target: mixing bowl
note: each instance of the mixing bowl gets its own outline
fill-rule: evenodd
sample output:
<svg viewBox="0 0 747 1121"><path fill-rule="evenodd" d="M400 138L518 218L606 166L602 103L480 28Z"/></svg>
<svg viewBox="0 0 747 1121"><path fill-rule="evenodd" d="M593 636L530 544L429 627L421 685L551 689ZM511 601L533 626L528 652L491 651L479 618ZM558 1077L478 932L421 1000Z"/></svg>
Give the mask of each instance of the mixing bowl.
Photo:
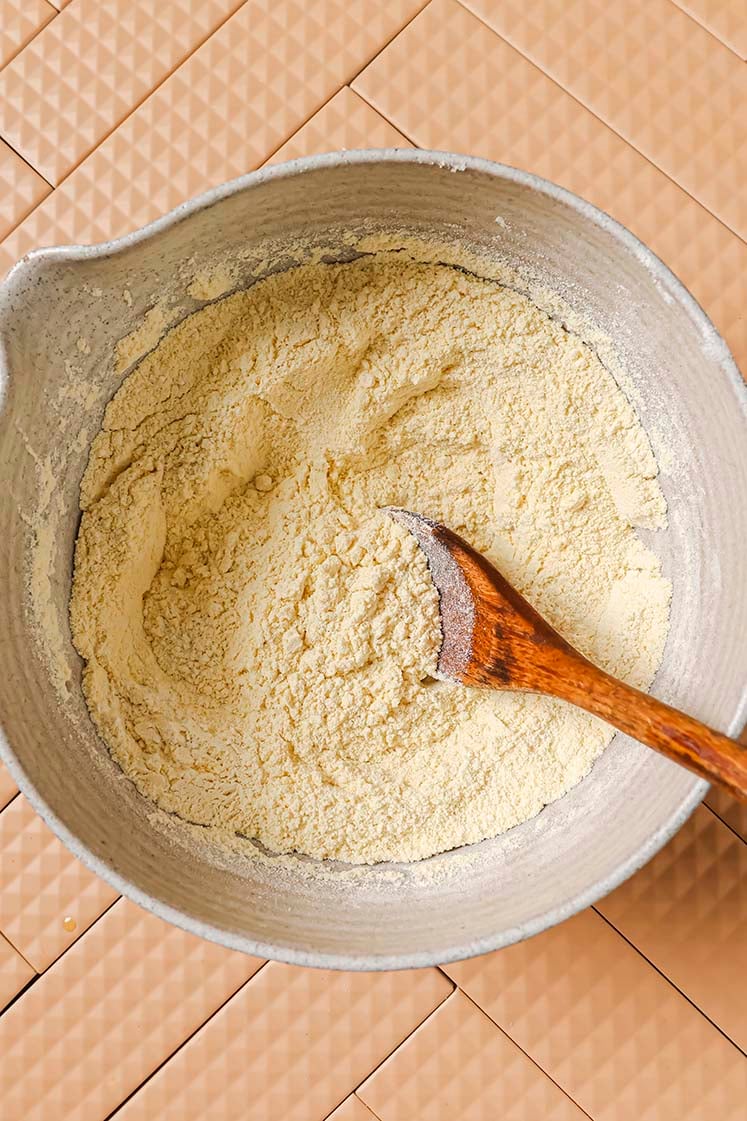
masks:
<svg viewBox="0 0 747 1121"><path fill-rule="evenodd" d="M78 514L78 490L91 439L131 360L154 345L167 326L223 291L245 286L269 269L286 267L314 248L331 259L349 259L361 232L391 231L463 246L514 269L517 283L560 295L552 309L597 345L610 338L625 367L621 383L634 402L661 464L669 527L648 537L673 583L671 627L663 662L653 687L658 696L735 735L743 724L747 699L747 393L725 345L697 303L655 256L609 217L566 191L528 174L481 160L427 152L374 151L326 155L263 170L207 193L133 235L94 248L66 247L34 252L14 269L0 289L0 575L3 591L0 624L0 755L33 805L77 857L135 901L190 931L251 953L303 964L361 969L417 966L466 957L511 943L558 922L612 889L653 855L680 826L706 792L705 783L619 734L579 786L531 820L501 837L418 864L354 869L287 856L219 852L144 800L113 762L89 720L80 687L81 664L70 642L67 609Z"/></svg>

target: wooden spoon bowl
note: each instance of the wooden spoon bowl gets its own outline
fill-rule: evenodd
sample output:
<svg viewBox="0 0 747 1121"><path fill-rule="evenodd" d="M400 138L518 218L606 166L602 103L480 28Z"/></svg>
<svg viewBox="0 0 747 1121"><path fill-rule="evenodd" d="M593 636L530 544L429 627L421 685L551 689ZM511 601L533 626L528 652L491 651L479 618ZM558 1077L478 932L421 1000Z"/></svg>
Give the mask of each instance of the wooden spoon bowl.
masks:
<svg viewBox="0 0 747 1121"><path fill-rule="evenodd" d="M443 640L437 666L438 676L467 686L538 693L556 697L580 707L739 798L747 802L747 748L689 716L606 673L583 656L548 623L484 556L451 530L420 515L395 507L386 511L416 537L425 555L439 596Z"/></svg>

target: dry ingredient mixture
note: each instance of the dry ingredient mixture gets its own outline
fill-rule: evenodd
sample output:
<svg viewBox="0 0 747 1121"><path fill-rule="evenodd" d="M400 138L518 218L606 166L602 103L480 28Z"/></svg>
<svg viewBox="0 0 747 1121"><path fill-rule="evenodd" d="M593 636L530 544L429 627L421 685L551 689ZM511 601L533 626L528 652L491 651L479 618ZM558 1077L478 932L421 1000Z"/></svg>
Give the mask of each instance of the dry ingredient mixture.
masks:
<svg viewBox="0 0 747 1121"><path fill-rule="evenodd" d="M267 279L191 315L140 362L109 405L83 480L71 615L75 645L85 660L84 688L93 719L125 773L163 809L224 836L255 838L272 850L362 862L415 859L496 834L534 815L580 780L612 737L609 726L560 702L529 695L488 693L432 680L440 638L436 593L415 540L380 511L385 504L402 505L449 524L493 560L562 633L605 668L638 686L648 686L661 658L668 622L669 584L635 530L664 524L665 506L650 445L628 400L591 350L519 293L451 268L383 252L345 265L310 264Z"/></svg>

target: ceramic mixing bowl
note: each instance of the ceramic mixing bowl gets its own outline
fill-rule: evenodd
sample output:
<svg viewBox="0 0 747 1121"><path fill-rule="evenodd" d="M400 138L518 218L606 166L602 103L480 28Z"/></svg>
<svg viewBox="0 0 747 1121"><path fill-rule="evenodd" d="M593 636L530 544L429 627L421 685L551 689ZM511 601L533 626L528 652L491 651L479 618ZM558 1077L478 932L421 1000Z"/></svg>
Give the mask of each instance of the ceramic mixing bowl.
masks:
<svg viewBox="0 0 747 1121"><path fill-rule="evenodd" d="M534 176L480 160L423 152L378 151L332 154L273 167L214 190L133 235L94 248L65 247L31 253L0 286L0 721L0 754L31 803L78 858L142 906L195 933L253 954L304 964L364 969L416 966L478 954L531 935L585 907L629 876L670 838L705 794L703 781L620 735L575 790L504 836L418 864L356 869L298 859L220 854L155 810L117 769L88 718L80 686L81 663L70 642L67 613L81 474L106 404L123 378L129 356L116 343L130 334L129 357L153 347L166 326L224 290L245 286L264 271L293 264L300 244L349 260L356 233L389 230L460 244L561 296L560 317L579 315L611 340L625 365L624 387L634 401L661 465L670 525L649 538L673 584L671 629L654 692L733 735L743 725L747 696L747 393L727 348L697 303L654 255L611 219L575 196Z"/></svg>

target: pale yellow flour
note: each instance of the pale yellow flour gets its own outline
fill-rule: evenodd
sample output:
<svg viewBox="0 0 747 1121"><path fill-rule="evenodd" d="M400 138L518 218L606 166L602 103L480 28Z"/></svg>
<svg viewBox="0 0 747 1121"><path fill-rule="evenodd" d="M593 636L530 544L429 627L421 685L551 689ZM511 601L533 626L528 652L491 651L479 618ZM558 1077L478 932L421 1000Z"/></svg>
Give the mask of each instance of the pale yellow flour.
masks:
<svg viewBox="0 0 747 1121"><path fill-rule="evenodd" d="M608 726L564 704L532 696L473 691L432 680L440 636L436 595L415 540L379 511L386 504L406 506L449 524L489 556L562 632L602 666L641 687L649 684L661 658L668 622L669 584L634 529L663 525L665 509L648 440L622 391L589 349L520 294L451 268L384 253L341 266L309 265L266 280L197 313L177 327L136 368L110 403L83 481L71 616L75 644L86 662L84 686L91 714L118 762L145 795L186 820L259 840L272 850L363 862L418 858L490 836L526 819L577 783L612 737Z"/></svg>

